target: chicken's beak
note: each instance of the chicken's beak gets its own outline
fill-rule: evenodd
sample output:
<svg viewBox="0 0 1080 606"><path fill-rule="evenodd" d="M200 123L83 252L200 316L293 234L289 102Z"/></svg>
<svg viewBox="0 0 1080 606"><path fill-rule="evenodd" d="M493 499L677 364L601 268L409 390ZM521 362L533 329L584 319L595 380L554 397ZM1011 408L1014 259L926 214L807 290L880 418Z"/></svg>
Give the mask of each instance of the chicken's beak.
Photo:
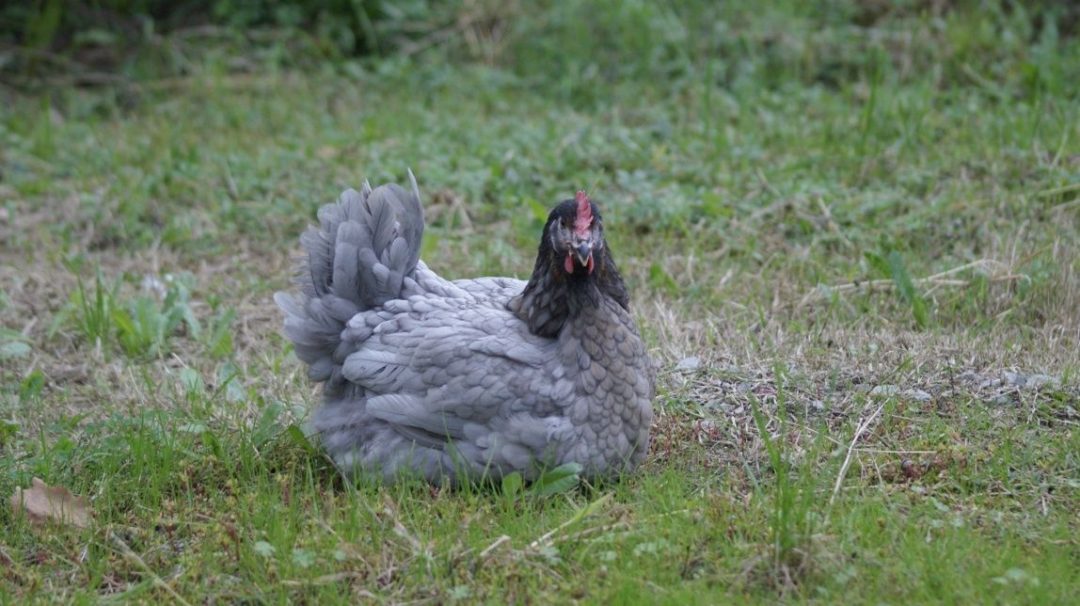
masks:
<svg viewBox="0 0 1080 606"><path fill-rule="evenodd" d="M591 242L584 242L578 243L574 250L578 262L583 266L587 266L592 254L592 249Z"/></svg>

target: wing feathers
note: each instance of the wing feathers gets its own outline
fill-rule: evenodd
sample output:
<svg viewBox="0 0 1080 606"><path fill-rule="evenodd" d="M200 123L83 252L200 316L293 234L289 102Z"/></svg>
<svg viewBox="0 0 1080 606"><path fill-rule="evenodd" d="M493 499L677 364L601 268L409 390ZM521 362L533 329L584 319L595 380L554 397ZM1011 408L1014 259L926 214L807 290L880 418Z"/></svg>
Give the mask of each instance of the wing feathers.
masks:
<svg viewBox="0 0 1080 606"><path fill-rule="evenodd" d="M444 440L464 438L465 421L446 412L429 410L426 402L419 397L400 394L387 394L368 398L367 408L375 417L396 425L417 428L430 433L444 437Z"/></svg>

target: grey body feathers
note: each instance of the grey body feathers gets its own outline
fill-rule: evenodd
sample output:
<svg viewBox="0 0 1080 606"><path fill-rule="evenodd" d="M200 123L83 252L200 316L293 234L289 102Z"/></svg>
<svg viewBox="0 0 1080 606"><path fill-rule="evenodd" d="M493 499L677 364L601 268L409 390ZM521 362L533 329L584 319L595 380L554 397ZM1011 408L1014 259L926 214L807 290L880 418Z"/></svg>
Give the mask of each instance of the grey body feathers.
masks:
<svg viewBox="0 0 1080 606"><path fill-rule="evenodd" d="M507 305L527 284L507 277L446 281L418 260L424 219L414 178L411 192L393 184L344 192L338 201L319 210L319 224L300 238L307 257L299 277L300 295L278 293L274 298L285 313L285 332L313 380L324 382L324 401L311 417L321 444L344 472L374 474L389 482L411 473L434 483L455 483L518 471L531 480L545 466L577 461L589 476L611 476L638 466L647 449L653 391L653 371L636 328L623 306L606 298L573 318L553 337L536 335Z"/></svg>

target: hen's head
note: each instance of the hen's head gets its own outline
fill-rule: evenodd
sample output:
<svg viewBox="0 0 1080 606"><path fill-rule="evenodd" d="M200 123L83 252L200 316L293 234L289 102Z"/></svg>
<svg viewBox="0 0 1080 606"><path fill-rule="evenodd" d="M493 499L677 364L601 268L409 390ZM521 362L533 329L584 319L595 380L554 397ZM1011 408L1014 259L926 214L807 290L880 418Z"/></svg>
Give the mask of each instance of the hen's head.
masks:
<svg viewBox="0 0 1080 606"><path fill-rule="evenodd" d="M522 292L508 303L507 307L527 323L532 333L543 337L553 337L559 333L568 318L589 306L598 307L605 297L615 302L625 310L629 309L629 296L605 240L600 212L584 192L579 191L574 199L564 201L553 209L544 228L532 276Z"/></svg>
<svg viewBox="0 0 1080 606"><path fill-rule="evenodd" d="M550 245L552 253L561 268L569 275L588 276L594 272L598 260L603 258L604 241L601 217L596 205L590 201L584 191L579 191L574 199L564 201L554 208L549 216L544 232L545 243Z"/></svg>

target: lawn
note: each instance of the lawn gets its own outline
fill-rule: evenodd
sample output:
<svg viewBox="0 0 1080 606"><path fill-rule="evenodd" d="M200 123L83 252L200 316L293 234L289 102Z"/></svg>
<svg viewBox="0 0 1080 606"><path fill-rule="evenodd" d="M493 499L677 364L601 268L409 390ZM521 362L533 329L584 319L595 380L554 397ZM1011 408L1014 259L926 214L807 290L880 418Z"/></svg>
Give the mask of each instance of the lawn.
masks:
<svg viewBox="0 0 1080 606"><path fill-rule="evenodd" d="M100 74L61 69L0 85L0 602L352 603L451 602L586 603L1069 603L1080 589L1080 41L1075 15L989 3L910 3L772 2L760 7L603 2L499 7L466 1L456 25L379 59L326 58L312 40L296 33L242 38L201 30L154 37L154 45ZM631 305L659 374L651 451L642 470L617 482L560 491L483 487L456 490L344 481L303 430L319 395L283 336L272 293L290 288L302 229L347 186L405 180L408 168L417 174L428 221L422 257L445 277L529 274L547 210L583 187L603 209L609 244L632 293ZM85 526L35 520L7 500L35 477L85 497L92 517Z"/></svg>

